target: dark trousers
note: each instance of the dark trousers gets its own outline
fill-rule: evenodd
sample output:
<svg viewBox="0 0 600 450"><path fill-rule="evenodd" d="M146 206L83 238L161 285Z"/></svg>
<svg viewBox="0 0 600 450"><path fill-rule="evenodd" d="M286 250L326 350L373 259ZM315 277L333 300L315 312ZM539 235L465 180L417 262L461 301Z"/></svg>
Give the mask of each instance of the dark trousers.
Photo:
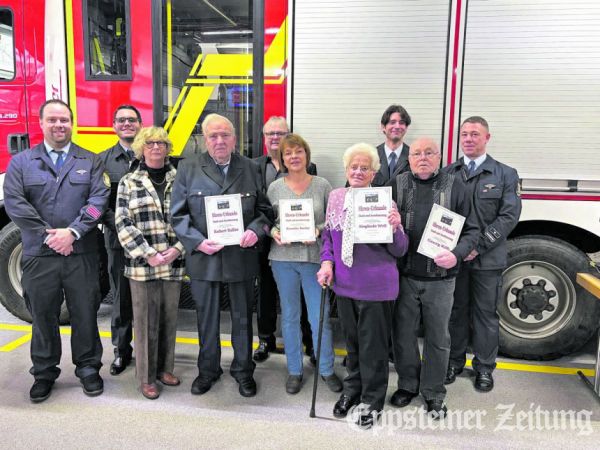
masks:
<svg viewBox="0 0 600 450"><path fill-rule="evenodd" d="M450 321L451 348L449 365L460 368L464 367L466 360L466 353L470 336L474 355L472 367L476 371L494 371L499 343L499 318L497 312L497 307L502 288L502 270L473 270L467 266L463 266L457 276L454 297L454 304Z"/></svg>
<svg viewBox="0 0 600 450"><path fill-rule="evenodd" d="M60 374L59 364L62 352L59 328L59 315L62 302L65 298L71 321L71 340L72 360L76 367L75 373L77 377L82 378L98 373L101 367L102 348L97 325L97 313L100 303L100 295L97 254L91 253L64 256L22 257L22 283L26 304L32 316L31 358L33 363L30 373L37 379L55 380Z"/></svg>
<svg viewBox="0 0 600 450"><path fill-rule="evenodd" d="M441 279L433 281L422 281L403 276L401 280L400 299L395 303L392 326L395 368L398 375L398 388L415 393L420 392L426 400L444 400L446 392L444 382L450 350L450 337L448 326L452 307L455 278ZM424 337L423 363L421 359L418 344L418 334L422 314L423 319Z"/></svg>
<svg viewBox="0 0 600 450"><path fill-rule="evenodd" d="M259 292L257 308L257 321L258 335L259 339L275 344L275 334L277 323L277 299L278 293L277 288L267 256L268 253L261 253L259 287ZM301 327L303 344L309 348L312 348L312 330L308 318L308 314L303 292L301 292L301 314L300 323Z"/></svg>
<svg viewBox="0 0 600 450"><path fill-rule="evenodd" d="M150 281L140 281L130 280L134 317L136 360L136 375L140 383L150 384L155 382L158 375L162 373L173 373L174 363L179 297L181 286L181 281L154 280Z"/></svg>
<svg viewBox="0 0 600 450"><path fill-rule="evenodd" d="M394 302L388 301L363 301L337 296L338 314L345 340L347 355L346 369L348 373L344 380L344 394L353 397L359 396L362 402L370 405L372 409L383 410L388 383L389 367L388 359L392 312Z"/></svg>
<svg viewBox="0 0 600 450"><path fill-rule="evenodd" d="M221 352L220 341L220 296L223 283L219 282L198 280L192 280L191 288L196 307L200 347L198 362L199 374L216 379L222 372L220 365ZM230 309L232 328L231 336L234 353L234 358L230 368L231 375L238 380L252 376L255 366L252 357L252 309L254 280L227 283L230 302Z"/></svg>
<svg viewBox="0 0 600 450"><path fill-rule="evenodd" d="M129 358L132 354L132 326L133 312L129 280L124 276L125 258L123 249L115 249L107 248L108 260L108 265L113 302L111 314L111 332L115 355L120 355Z"/></svg>

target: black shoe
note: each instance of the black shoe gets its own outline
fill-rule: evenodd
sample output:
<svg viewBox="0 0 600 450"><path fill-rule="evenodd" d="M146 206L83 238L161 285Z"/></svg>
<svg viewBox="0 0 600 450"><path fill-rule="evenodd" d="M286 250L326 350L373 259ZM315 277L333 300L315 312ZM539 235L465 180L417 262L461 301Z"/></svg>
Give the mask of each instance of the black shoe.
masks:
<svg viewBox="0 0 600 450"><path fill-rule="evenodd" d="M417 396L417 393L413 393L403 389L399 389L395 391L390 400L390 402L393 406L400 407L404 407L410 404L413 398Z"/></svg>
<svg viewBox="0 0 600 450"><path fill-rule="evenodd" d="M253 356L254 361L258 362L262 362L266 360L269 356L269 352L272 352L276 350L276 346L274 342L260 339L258 348L255 351Z"/></svg>
<svg viewBox="0 0 600 450"><path fill-rule="evenodd" d="M325 376L321 376L322 380L325 381L326 384L330 391L335 392L333 393L341 392L343 389L343 385L341 381L335 373L330 374L332 375Z"/></svg>
<svg viewBox="0 0 600 450"><path fill-rule="evenodd" d="M342 394L334 406L333 413L334 417L339 418L345 418L352 407L360 403L360 396L353 397L347 396L349 395Z"/></svg>
<svg viewBox="0 0 600 450"><path fill-rule="evenodd" d="M252 376L246 378L240 379L236 379L239 385L239 393L244 397L252 397L256 395L257 391L257 386L255 381Z"/></svg>
<svg viewBox="0 0 600 450"><path fill-rule="evenodd" d="M202 375L198 375L193 382L191 388L191 393L194 395L200 395L204 394L210 390L212 386L219 378L219 376L215 377L210 377Z"/></svg>
<svg viewBox="0 0 600 450"><path fill-rule="evenodd" d="M447 413L447 408L443 400L433 399L435 400L426 400L427 410L427 414L431 416L434 420L438 420L445 417Z"/></svg>
<svg viewBox="0 0 600 450"><path fill-rule="evenodd" d="M372 428L376 424L378 420L381 415L381 410L372 410L368 410L362 411L360 415L357 420L356 425L361 429L366 430Z"/></svg>
<svg viewBox="0 0 600 450"><path fill-rule="evenodd" d="M103 393L103 381L99 374L96 373L85 377L79 380L82 385L84 393L89 396L97 396Z"/></svg>
<svg viewBox="0 0 600 450"><path fill-rule="evenodd" d="M491 372L477 372L476 375L475 382L474 386L476 390L483 392L488 392L492 390L494 386L494 381Z"/></svg>
<svg viewBox="0 0 600 450"><path fill-rule="evenodd" d="M285 389L286 387L286 392L289 394L296 394L301 390L302 384L302 379L303 379L302 375L289 375L287 379Z"/></svg>
<svg viewBox="0 0 600 450"><path fill-rule="evenodd" d="M131 362L131 357L124 356L117 354L114 360L111 364L110 369L110 374L114 376L118 375L124 371Z"/></svg>
<svg viewBox="0 0 600 450"><path fill-rule="evenodd" d="M444 384L447 385L451 384L455 382L457 376L461 374L463 370L463 368L456 367L452 366L449 366L444 380Z"/></svg>
<svg viewBox="0 0 600 450"><path fill-rule="evenodd" d="M50 396L54 381L43 379L39 379L35 381L30 390L30 400L34 403L39 403L44 401Z"/></svg>

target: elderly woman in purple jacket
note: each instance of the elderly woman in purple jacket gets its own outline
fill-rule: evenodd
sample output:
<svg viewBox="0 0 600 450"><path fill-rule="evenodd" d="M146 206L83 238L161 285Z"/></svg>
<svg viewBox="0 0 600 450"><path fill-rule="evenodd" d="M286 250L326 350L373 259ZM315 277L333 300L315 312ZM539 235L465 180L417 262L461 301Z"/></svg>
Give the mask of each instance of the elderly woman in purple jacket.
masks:
<svg viewBox="0 0 600 450"><path fill-rule="evenodd" d="M345 417L353 405L364 404L356 423L364 428L372 426L383 408L387 389L389 366L388 357L393 303L399 294L399 276L396 260L406 253L409 241L403 230L400 216L393 203L388 219L393 231L393 242L388 244L353 244L351 236L353 236L352 221L347 219L353 208L352 189L368 187L380 167L379 159L376 149L370 145L361 143L348 148L344 153L343 160L349 188L340 188L331 192L327 206L325 227L322 234L321 267L317 275L320 285L332 285L338 301L338 313L345 339L347 351L347 376L344 380L343 393L334 406L333 415L339 418Z"/></svg>

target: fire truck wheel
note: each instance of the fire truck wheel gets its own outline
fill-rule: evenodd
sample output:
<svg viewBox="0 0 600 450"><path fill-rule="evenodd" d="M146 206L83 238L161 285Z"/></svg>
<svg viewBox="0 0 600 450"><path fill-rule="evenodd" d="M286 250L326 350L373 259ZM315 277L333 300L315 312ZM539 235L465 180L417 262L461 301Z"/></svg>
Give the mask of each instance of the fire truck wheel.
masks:
<svg viewBox="0 0 600 450"><path fill-rule="evenodd" d="M0 303L13 315L23 320L32 323L31 315L27 308L24 300L22 296L21 275L21 266L22 248L20 231L14 223L10 223L4 227L0 233ZM68 323L68 312L65 304L63 303L61 307L60 323L64 324Z"/></svg>
<svg viewBox="0 0 600 450"><path fill-rule="evenodd" d="M502 291L498 307L498 312L500 319L500 352L505 355L522 359L541 360L553 359L574 352L580 348L591 338L598 326L600 315L600 303L575 281L577 272L587 272L591 270L590 260L587 255L565 241L545 236L536 236L532 235L513 239L508 241L508 268L504 271Z"/></svg>

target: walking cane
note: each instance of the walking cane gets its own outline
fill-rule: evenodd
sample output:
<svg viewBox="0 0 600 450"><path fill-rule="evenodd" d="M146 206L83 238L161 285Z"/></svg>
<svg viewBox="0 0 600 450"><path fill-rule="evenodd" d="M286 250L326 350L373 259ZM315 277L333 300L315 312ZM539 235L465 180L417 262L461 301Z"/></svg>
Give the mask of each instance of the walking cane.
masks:
<svg viewBox="0 0 600 450"><path fill-rule="evenodd" d="M329 288L326 284L322 288L321 296L320 313L318 336L316 356L316 365L314 375L314 379L312 396L312 400L310 412L310 417L312 418L316 417L315 414L315 406L318 382L319 374L319 368L322 336L325 305L326 300L329 298Z"/></svg>

